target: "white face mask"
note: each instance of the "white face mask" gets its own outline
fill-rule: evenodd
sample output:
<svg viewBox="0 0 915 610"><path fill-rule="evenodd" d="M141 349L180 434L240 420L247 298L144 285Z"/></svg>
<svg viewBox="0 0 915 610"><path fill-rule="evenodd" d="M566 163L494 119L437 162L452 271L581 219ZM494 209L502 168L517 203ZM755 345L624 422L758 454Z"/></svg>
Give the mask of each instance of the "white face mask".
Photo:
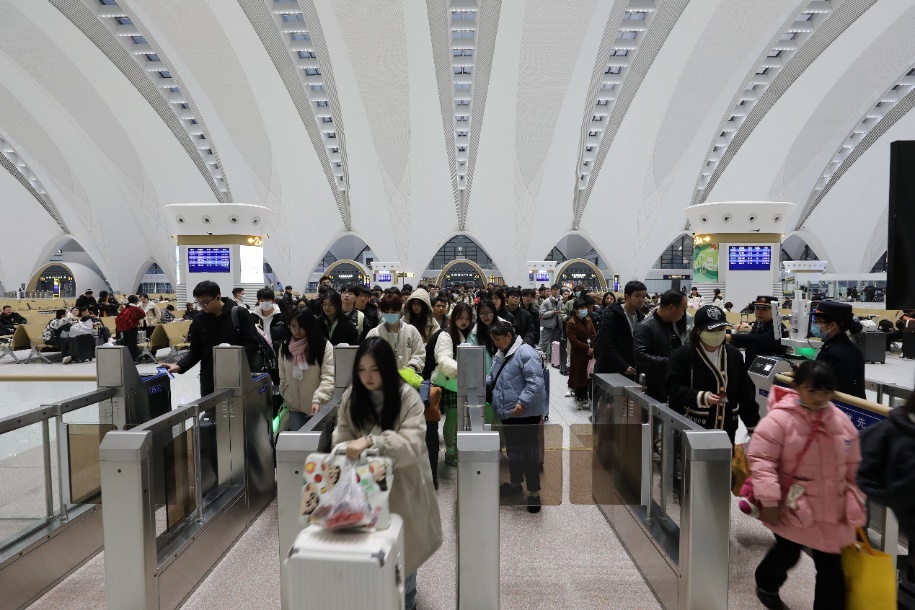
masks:
<svg viewBox="0 0 915 610"><path fill-rule="evenodd" d="M722 330L718 331L701 331L699 335L701 341L705 344L711 346L719 346L724 342L726 335L726 330Z"/></svg>

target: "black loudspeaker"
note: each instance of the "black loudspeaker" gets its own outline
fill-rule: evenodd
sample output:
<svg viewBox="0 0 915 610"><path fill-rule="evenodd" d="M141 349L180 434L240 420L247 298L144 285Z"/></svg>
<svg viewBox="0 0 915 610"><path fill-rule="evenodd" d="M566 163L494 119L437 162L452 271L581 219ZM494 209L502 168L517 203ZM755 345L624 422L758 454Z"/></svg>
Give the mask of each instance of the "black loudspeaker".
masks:
<svg viewBox="0 0 915 610"><path fill-rule="evenodd" d="M888 225L888 249L886 306L888 310L915 308L915 141L896 141L891 143Z"/></svg>

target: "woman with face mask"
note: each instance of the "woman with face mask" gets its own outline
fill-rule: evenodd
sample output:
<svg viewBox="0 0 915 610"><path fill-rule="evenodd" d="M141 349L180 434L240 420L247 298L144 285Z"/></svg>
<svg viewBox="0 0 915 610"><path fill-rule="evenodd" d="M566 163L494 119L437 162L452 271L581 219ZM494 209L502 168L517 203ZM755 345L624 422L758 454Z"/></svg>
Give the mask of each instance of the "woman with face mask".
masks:
<svg viewBox="0 0 915 610"><path fill-rule="evenodd" d="M811 334L824 342L816 360L827 364L833 371L838 381L838 391L865 400L865 365L863 356L859 348L850 340L848 333L856 334L863 330L861 323L854 317L851 304L832 301L820 301L812 314Z"/></svg>
<svg viewBox="0 0 915 610"><path fill-rule="evenodd" d="M726 329L730 326L722 309L710 305L701 307L694 316L694 324L687 343L673 352L668 362L667 378L665 384L671 408L707 429L724 429L733 444L738 425L738 415L751 434L760 418L758 406L755 399L756 391L739 350L725 343Z"/></svg>
<svg viewBox="0 0 915 610"><path fill-rule="evenodd" d="M588 371L588 363L593 358L597 332L590 315L594 303L589 297L575 299L573 313L566 325L566 331L570 346L570 358L568 382L568 386L574 393L578 410L589 409L588 397L590 382Z"/></svg>
<svg viewBox="0 0 915 610"><path fill-rule="evenodd" d="M402 304L399 295L392 293L384 295L379 303L379 309L381 313L381 323L370 331L365 337L379 337L387 341L394 351L396 356L398 369L411 368L419 375L423 372L425 364L425 346L422 337L417 329L401 319Z"/></svg>

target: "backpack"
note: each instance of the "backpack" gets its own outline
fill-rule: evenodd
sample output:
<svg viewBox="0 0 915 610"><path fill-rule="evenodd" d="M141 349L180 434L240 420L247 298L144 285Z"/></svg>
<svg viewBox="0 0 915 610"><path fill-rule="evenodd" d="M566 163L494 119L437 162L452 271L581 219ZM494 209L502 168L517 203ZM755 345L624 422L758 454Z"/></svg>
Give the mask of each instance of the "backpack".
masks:
<svg viewBox="0 0 915 610"><path fill-rule="evenodd" d="M257 342L258 344L256 352L247 354L249 366L252 372L274 371L278 370L278 365L276 355L271 343L262 327L255 323L254 325L257 331ZM238 312L238 306L231 308L230 312L232 323L239 340L242 345Z"/></svg>
<svg viewBox="0 0 915 610"><path fill-rule="evenodd" d="M50 340L54 339L59 337L62 330L61 328L62 324L58 324L56 327L52 327L52 323L57 322L57 319L48 322L42 334L42 341L46 343Z"/></svg>
<svg viewBox="0 0 915 610"><path fill-rule="evenodd" d="M424 368L422 372L422 378L425 380L429 380L436 368L437 364L435 356L435 350L439 336L445 329L440 329L432 335L426 345L426 355Z"/></svg>

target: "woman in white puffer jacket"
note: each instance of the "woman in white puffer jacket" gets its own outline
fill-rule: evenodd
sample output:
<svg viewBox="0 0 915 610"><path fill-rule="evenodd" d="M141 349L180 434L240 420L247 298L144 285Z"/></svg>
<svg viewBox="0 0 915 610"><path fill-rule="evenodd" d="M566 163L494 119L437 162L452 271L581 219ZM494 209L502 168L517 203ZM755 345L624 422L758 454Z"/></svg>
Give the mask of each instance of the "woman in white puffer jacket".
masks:
<svg viewBox="0 0 915 610"><path fill-rule="evenodd" d="M458 372L456 356L458 345L466 342L473 323L473 308L465 303L457 303L451 313L449 328L439 334L435 347L435 369L431 379L433 384L442 388L440 406L445 418L443 433L446 450L445 455L446 463L453 466L457 464L456 434L457 430L457 376Z"/></svg>

